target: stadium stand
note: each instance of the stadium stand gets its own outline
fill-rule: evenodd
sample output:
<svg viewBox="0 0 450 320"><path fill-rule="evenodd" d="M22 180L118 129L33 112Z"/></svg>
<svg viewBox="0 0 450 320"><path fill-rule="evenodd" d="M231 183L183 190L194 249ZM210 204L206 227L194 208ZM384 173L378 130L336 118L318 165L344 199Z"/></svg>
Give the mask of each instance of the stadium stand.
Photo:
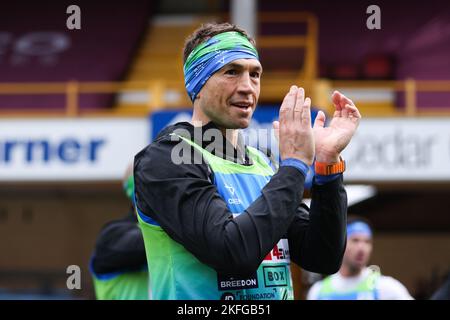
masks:
<svg viewBox="0 0 450 320"><path fill-rule="evenodd" d="M63 95L79 89L78 82L101 82L122 81L151 16L151 2L142 0L133 2L124 6L121 2L110 3L105 7L104 2L78 1L77 3L82 9L82 23L81 30L67 30L66 25L66 8L71 4L68 0L50 3L25 1L21 0L4 3L0 12L0 80L1 84L0 108L3 112L17 110L63 110L67 98ZM77 103L80 109L98 109L111 107L113 95L96 93L82 96Z"/></svg>

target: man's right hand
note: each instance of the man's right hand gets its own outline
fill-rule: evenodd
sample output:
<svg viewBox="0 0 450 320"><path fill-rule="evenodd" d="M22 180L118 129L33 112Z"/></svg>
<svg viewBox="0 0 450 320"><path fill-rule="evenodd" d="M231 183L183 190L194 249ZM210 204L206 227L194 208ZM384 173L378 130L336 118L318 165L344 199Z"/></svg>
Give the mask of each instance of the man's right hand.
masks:
<svg viewBox="0 0 450 320"><path fill-rule="evenodd" d="M315 153L315 148L313 132L311 125L311 121L310 108L311 102L310 98L304 98L304 89L292 86L288 94L286 95L280 108L279 117L279 121L274 121L273 126L278 137L281 161L288 158L294 158L302 161L308 165L312 165Z"/></svg>

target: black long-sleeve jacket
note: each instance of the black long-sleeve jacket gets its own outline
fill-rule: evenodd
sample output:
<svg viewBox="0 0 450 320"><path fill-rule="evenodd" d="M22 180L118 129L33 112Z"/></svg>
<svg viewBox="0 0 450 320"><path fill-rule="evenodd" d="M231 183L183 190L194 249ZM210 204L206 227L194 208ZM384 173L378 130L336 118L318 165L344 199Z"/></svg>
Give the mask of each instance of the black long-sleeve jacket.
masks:
<svg viewBox="0 0 450 320"><path fill-rule="evenodd" d="M116 272L120 272L141 270L147 263L143 238L141 231L137 223L137 218L133 211L134 209L130 207L130 212L124 218L112 221L105 225L98 236L91 262L91 266L95 274L104 274Z"/></svg>
<svg viewBox="0 0 450 320"><path fill-rule="evenodd" d="M204 161L200 164L183 164L175 165L171 159L172 150L179 142L172 140L169 134L176 129L182 129L189 133L195 142L206 148L212 141L198 141L195 137L194 128L191 124L184 122L166 128L155 141L135 156L134 169L136 200L139 210L157 222L171 238L180 243L203 263L215 269L218 273L239 275L248 274L256 270L264 258L281 238L288 238L291 260L310 271L325 274L335 273L339 269L346 244L346 220L347 200L342 177L322 185L313 185L311 209L301 202L305 177L297 168L282 165L261 192L261 196L239 215L234 218L213 182L215 176ZM241 140L236 148L230 148L229 142L225 139L224 145L215 145L213 153L217 156L229 159L241 164L250 165L250 161ZM200 129L203 131L216 127L211 122Z"/></svg>

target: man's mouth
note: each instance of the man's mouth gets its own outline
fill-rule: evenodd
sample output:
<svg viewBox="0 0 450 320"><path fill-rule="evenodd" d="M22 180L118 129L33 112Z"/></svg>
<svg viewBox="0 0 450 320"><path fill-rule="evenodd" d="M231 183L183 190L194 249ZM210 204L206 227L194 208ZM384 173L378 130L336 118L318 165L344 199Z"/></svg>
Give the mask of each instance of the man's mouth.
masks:
<svg viewBox="0 0 450 320"><path fill-rule="evenodd" d="M250 102L243 101L239 101L237 102L233 102L232 101L231 106L240 108L245 110L246 109L251 107L252 105L252 103Z"/></svg>

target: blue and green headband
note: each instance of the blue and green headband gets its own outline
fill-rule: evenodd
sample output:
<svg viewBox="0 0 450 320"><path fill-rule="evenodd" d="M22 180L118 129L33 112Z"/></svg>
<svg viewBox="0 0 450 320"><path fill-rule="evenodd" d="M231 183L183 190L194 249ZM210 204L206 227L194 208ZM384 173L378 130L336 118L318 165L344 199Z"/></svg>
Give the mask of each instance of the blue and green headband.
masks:
<svg viewBox="0 0 450 320"><path fill-rule="evenodd" d="M369 225L364 222L360 221L355 221L347 225L347 237L349 237L353 235L358 234L366 236L370 238L372 238L372 231Z"/></svg>
<svg viewBox="0 0 450 320"><path fill-rule="evenodd" d="M258 54L256 49L245 36L238 32L234 31L229 31L214 36L196 47L189 55L184 65L185 87L190 98L193 102L197 95L208 79L217 71L227 64L238 59L259 59Z"/></svg>

